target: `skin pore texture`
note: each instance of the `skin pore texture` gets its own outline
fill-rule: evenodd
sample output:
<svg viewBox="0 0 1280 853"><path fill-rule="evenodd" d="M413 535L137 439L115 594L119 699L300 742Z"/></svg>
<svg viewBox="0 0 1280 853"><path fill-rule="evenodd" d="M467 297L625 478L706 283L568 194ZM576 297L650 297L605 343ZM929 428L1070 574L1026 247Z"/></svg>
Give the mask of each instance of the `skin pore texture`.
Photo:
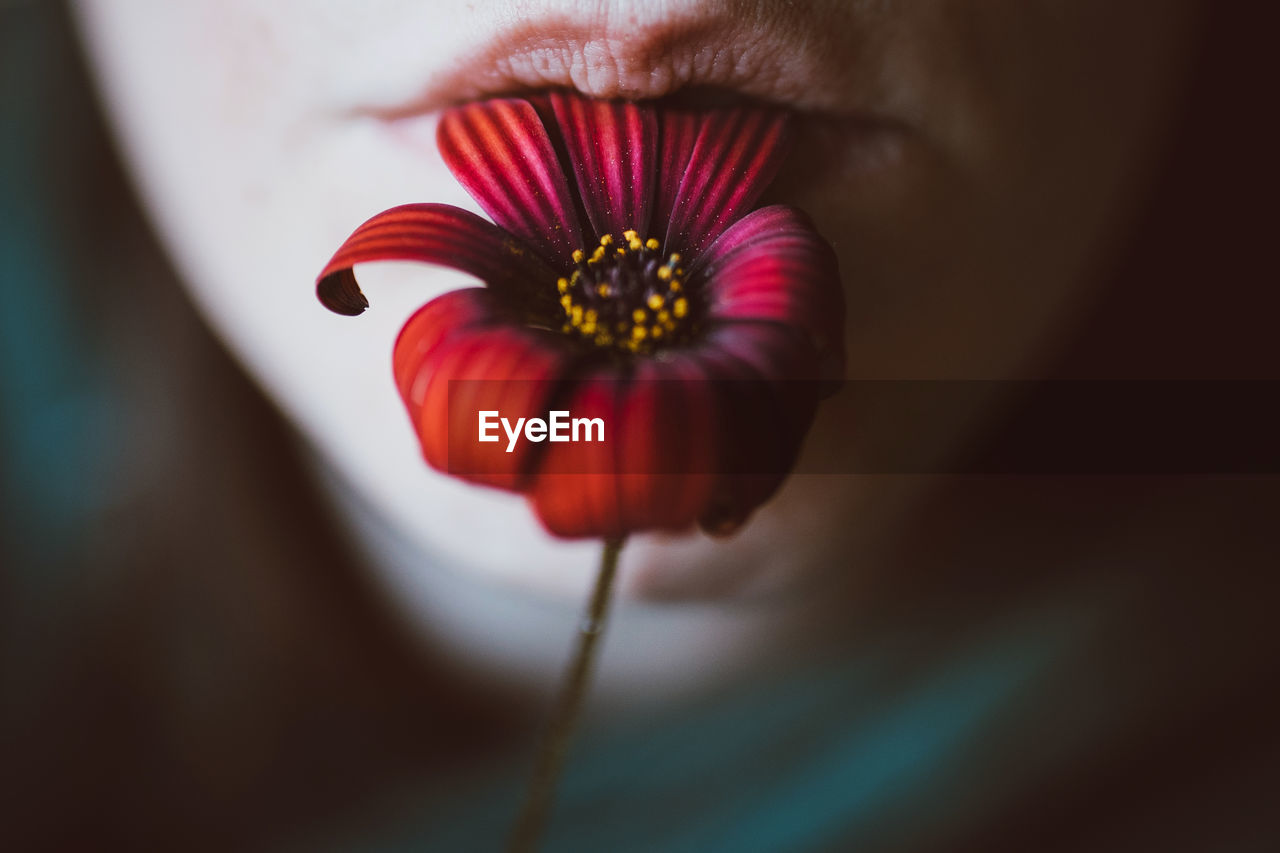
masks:
<svg viewBox="0 0 1280 853"><path fill-rule="evenodd" d="M330 315L315 300L311 282L322 264L355 226L381 209L428 200L480 211L444 167L433 140L440 109L488 95L566 85L595 96L754 97L796 108L798 147L767 199L804 207L837 250L846 290L850 379L993 379L1030 376L1069 324L1141 190L1178 88L1192 15L1190 2L840 2L485 2L381 0L200 0L158 5L145 0L80 0L78 19L123 151L160 236L209 322L313 449L319 476L410 624L478 667L539 680L559 665L572 616L594 570L600 545L554 541L541 530L521 497L456 482L424 466L392 382L389 350L404 319L432 296L472 282L451 270L408 264L373 264L358 273L374 308L356 321ZM805 626L840 614L829 588L877 571L930 478L807 473L794 476L736 537L720 542L700 534L635 536L621 556L621 595L659 605L624 607L602 663L603 688L641 681L678 690L804 642ZM804 471L852 471L851 459L905 444L923 458L944 458L979 426L995 399L907 423L843 395L824 403L805 449Z"/></svg>

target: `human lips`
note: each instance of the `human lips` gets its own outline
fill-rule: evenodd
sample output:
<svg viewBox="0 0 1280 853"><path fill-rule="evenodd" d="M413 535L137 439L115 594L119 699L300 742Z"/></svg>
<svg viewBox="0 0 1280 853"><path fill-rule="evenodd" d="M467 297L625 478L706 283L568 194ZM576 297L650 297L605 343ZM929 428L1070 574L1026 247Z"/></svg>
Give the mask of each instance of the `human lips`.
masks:
<svg viewBox="0 0 1280 853"><path fill-rule="evenodd" d="M432 150L436 121L445 107L496 96L523 96L550 89L572 90L594 98L675 99L697 106L755 100L785 106L793 115L793 156L764 201L801 201L836 177L859 184L905 174L899 168L924 139L907 87L897 87L878 65L885 38L874 26L846 9L779 14L714 2L668 3L624 16L613 2L604 2L590 15L567 13L562 2L544 3L519 21L495 22L486 6L479 9L474 27L481 35L418 64L403 64L352 106L348 115L372 121L390 131L387 138L395 147L428 154Z"/></svg>
<svg viewBox="0 0 1280 853"><path fill-rule="evenodd" d="M654 99L678 93L696 100L746 98L783 104L795 111L854 121L860 126L902 126L900 96L885 90L883 75L865 73L873 55L847 54L853 43L867 42L846 12L780 14L759 8L739 9L729 3L657 3L644 10L622 9L618 3L603 3L589 15L567 8L565 3L544 3L519 21L490 21L482 8L476 28L485 34L453 49L447 62L437 56L426 59L421 69L402 62L355 106L355 112L391 120L427 114L461 102L544 89L571 89L594 98Z"/></svg>

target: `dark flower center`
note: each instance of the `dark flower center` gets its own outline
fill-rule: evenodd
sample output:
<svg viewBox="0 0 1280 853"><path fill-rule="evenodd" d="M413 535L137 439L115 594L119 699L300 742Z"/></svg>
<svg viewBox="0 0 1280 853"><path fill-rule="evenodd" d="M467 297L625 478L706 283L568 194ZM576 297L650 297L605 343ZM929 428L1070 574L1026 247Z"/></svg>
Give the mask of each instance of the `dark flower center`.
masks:
<svg viewBox="0 0 1280 853"><path fill-rule="evenodd" d="M647 353L659 347L684 342L692 333L691 304L684 286L680 255L673 253L664 261L659 253L660 243L655 239L641 240L635 231L627 230L617 242L609 233L601 237L599 245L590 254L578 249L572 254L576 267L570 277L558 279L557 288L564 317L562 332L600 346L635 353Z"/></svg>

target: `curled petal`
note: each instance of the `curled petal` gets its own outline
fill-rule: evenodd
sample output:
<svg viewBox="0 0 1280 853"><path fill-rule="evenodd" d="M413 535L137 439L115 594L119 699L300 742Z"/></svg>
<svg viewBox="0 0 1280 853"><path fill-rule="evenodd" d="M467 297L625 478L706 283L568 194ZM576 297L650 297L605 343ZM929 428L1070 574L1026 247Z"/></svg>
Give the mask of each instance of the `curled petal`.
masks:
<svg viewBox="0 0 1280 853"><path fill-rule="evenodd" d="M351 269L355 264L384 260L413 260L454 268L474 275L491 286L510 295L531 295L535 286L551 279L552 273L530 248L499 228L470 212L445 204L409 204L387 210L366 221L343 243L318 277L317 294L322 304L336 313L354 316L362 313L368 305Z"/></svg>
<svg viewBox="0 0 1280 853"><path fill-rule="evenodd" d="M524 99L497 99L467 104L445 112L438 129L438 146L451 172L495 222L537 248L546 260L557 267L568 261L573 250L583 246L583 237L569 186L550 139L534 107Z"/></svg>
<svg viewBox="0 0 1280 853"><path fill-rule="evenodd" d="M665 242L669 250L696 254L705 248L731 224L748 211L776 174L787 148L787 113L777 110L741 107L715 111L702 124L674 200Z"/></svg>
<svg viewBox="0 0 1280 853"><path fill-rule="evenodd" d="M551 107L564 141L583 204L597 237L607 233L617 236L627 229L634 229L642 235L648 234L658 134L655 112L631 102L591 100L575 94L557 92L550 96Z"/></svg>
<svg viewBox="0 0 1280 853"><path fill-rule="evenodd" d="M823 378L834 381L843 378L843 350L844 300L835 256L829 244L812 228L806 216L793 208L775 205L752 213L728 229L701 258L696 273L704 283L710 321L760 321L777 323L805 332L822 362Z"/></svg>

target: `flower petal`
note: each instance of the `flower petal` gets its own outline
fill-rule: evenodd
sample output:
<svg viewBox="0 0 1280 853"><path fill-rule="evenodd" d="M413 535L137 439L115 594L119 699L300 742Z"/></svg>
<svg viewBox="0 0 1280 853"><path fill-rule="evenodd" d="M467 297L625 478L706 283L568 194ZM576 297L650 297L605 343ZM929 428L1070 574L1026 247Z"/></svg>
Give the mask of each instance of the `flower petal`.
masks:
<svg viewBox="0 0 1280 853"><path fill-rule="evenodd" d="M605 441L549 444L529 489L529 497L539 518L551 534L567 538L605 538L622 536L633 531L624 524L619 500L618 459L613 431L621 419L620 406L623 382L617 369L605 367L592 371L575 382L563 397L564 407L574 418L601 419L605 425Z"/></svg>
<svg viewBox="0 0 1280 853"><path fill-rule="evenodd" d="M671 207L671 219L666 233L665 250L695 255L704 249L732 223L748 211L776 174L786 150L788 113L779 110L757 107L739 107L714 111L703 122Z"/></svg>
<svg viewBox="0 0 1280 853"><path fill-rule="evenodd" d="M519 418L542 417L576 356L568 342L557 334L516 325L488 290L470 289L448 293L419 310L400 333L394 356L397 383L428 463L438 470L477 483L518 491L523 490L538 455L538 445L518 440L508 453L508 441L494 422L496 441L480 442L478 416L481 411L497 412L514 425Z"/></svg>
<svg viewBox="0 0 1280 853"><path fill-rule="evenodd" d="M619 405L619 419L614 429L622 471L618 476L619 511L624 529L635 530L659 529L676 531L690 528L707 509L717 478L712 466L721 430L737 427L719 422L713 394L707 393L707 375L689 358L676 358L664 361L644 360L637 363L633 381L628 386Z"/></svg>
<svg viewBox="0 0 1280 853"><path fill-rule="evenodd" d="M695 355L705 375L714 379L708 385L718 410L722 425L716 463L717 482L698 523L708 532L718 535L730 534L744 523L751 513L775 493L793 466L816 410L820 387L812 378L816 369L815 355L800 335L776 323L740 322L711 329Z"/></svg>
<svg viewBox="0 0 1280 853"><path fill-rule="evenodd" d="M659 115L659 136L658 173L654 188L655 196L651 211L651 222L648 234L665 240L682 179L687 171L691 156L704 120L704 113L680 107L666 107Z"/></svg>
<svg viewBox="0 0 1280 853"><path fill-rule="evenodd" d="M735 531L759 505L771 497L792 468L817 407L816 356L802 333L776 323L747 321L714 326L697 346L671 351L662 359L638 359L628 374L616 367L602 365L568 385L557 398L556 407L569 410L572 418L600 418L606 425L604 442L549 444L527 489L537 514L550 532L563 538L606 537L646 530L684 530L695 522L719 536Z"/></svg>
<svg viewBox="0 0 1280 853"><path fill-rule="evenodd" d="M604 425L604 441L551 444L539 464L529 497L545 527L555 535L568 538L616 536L644 530L686 530L706 511L717 479L713 464L721 431L713 395L708 393L705 373L696 361L685 356L663 361L645 359L635 362L634 371L607 365L595 368L569 387L556 406L565 408L573 418L600 418Z"/></svg>
<svg viewBox="0 0 1280 853"><path fill-rule="evenodd" d="M326 307L339 314L359 315L369 304L357 283L352 268L355 264L381 260L414 260L451 267L474 275L493 287L509 294L531 296L537 286L554 279L554 275L530 248L501 229L470 212L445 204L408 204L385 211L366 221L343 243L317 279L317 296Z"/></svg>
<svg viewBox="0 0 1280 853"><path fill-rule="evenodd" d="M510 314L493 292L480 288L464 288L445 293L429 302L412 315L402 328L393 347L393 373L402 398L408 406L421 406L426 381L432 374L423 368L423 363L442 342L451 336L474 327L487 327L506 320Z"/></svg>
<svg viewBox="0 0 1280 853"><path fill-rule="evenodd" d="M843 357L844 299L835 256L829 244L814 230L807 217L796 209L779 205L755 211L732 226L716 240L695 268L693 280L702 282L710 321L765 321L779 323L805 333L822 360L823 377L831 381L843 378Z"/></svg>
<svg viewBox="0 0 1280 853"><path fill-rule="evenodd" d="M777 204L755 210L736 222L715 239L707 249L689 264L689 275L693 276L712 263L721 264L740 250L749 248L761 240L790 236L822 240L811 220L803 211L789 205Z"/></svg>
<svg viewBox="0 0 1280 853"><path fill-rule="evenodd" d="M466 104L446 111L438 127L438 146L451 172L495 222L539 249L547 261L558 267L569 262L572 251L583 246L583 237L566 178L549 137L533 105L522 99L496 99Z"/></svg>
<svg viewBox="0 0 1280 853"><path fill-rule="evenodd" d="M550 97L551 106L573 167L578 189L596 238L606 233L617 236L627 229L634 229L643 237L649 233L650 210L655 174L658 132L655 110L632 102L593 100L574 94L555 92Z"/></svg>

